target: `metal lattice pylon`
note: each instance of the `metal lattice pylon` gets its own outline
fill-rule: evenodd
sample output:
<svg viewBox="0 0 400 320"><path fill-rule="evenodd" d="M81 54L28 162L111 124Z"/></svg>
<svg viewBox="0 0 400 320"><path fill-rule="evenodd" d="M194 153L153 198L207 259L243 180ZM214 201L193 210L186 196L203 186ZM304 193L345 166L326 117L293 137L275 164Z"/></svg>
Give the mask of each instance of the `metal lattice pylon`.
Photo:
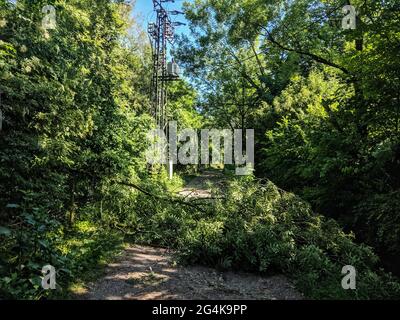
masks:
<svg viewBox="0 0 400 320"><path fill-rule="evenodd" d="M166 111L167 101L166 83L167 77L167 65L166 61L167 57L167 42L172 40L174 35L173 30L173 26L167 11L163 8L162 3L168 1L162 0L153 0L154 9L157 14L156 23L150 23L148 27L148 32L151 40L153 57L153 66L151 84L151 113L155 119L158 127L163 130L166 130L167 124L167 109Z"/></svg>
<svg viewBox="0 0 400 320"><path fill-rule="evenodd" d="M162 4L166 2L173 2L173 0L152 0L154 9L156 13L156 21L149 24L148 27L148 33L151 41L153 65L151 84L151 112L159 128L163 130L167 133L167 126L168 122L167 111L167 97L166 82L179 79L177 75L173 75L167 72L167 43L172 44L174 39L174 26L183 25L179 22L172 22L170 18L169 14L175 15L183 13L175 10L170 12L165 9Z"/></svg>
<svg viewBox="0 0 400 320"><path fill-rule="evenodd" d="M151 92L150 96L151 102L151 109L150 111L156 122L158 128L164 131L167 138L169 136L168 127L167 100L167 91L166 85L167 81L171 81L179 79L179 68L173 61L167 64L167 43L173 44L174 36L174 26L184 25L183 23L171 21L169 14L175 15L183 13L175 10L167 11L162 4L174 0L152 0L154 9L156 13L156 21L149 24L148 27L148 33L150 38L152 50L153 66L151 82ZM173 164L171 159L169 159L169 175L172 179L173 169Z"/></svg>

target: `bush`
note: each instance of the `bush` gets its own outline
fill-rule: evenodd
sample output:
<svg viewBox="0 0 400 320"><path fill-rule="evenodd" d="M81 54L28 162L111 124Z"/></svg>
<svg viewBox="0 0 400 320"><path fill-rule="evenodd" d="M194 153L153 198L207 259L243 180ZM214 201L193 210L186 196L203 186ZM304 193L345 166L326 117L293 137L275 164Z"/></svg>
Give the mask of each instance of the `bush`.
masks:
<svg viewBox="0 0 400 320"><path fill-rule="evenodd" d="M213 203L209 209L209 214L195 218L183 210L174 212L175 243L181 263L196 263L220 268L258 272L265 274L284 273L293 279L299 289L309 298L372 299L400 298L400 286L396 279L378 268L378 258L369 247L354 243L354 235L343 232L335 221L313 213L309 205L294 195L279 189L270 182L262 184L247 177L235 179L227 189L226 197ZM341 268L346 265L355 266L357 273L357 290L344 290L341 286ZM158 229L158 232L170 237L168 229ZM193 228L182 228L187 224ZM164 214L169 214L173 211L165 211ZM163 221L169 220L163 215ZM213 191L218 197L218 190Z"/></svg>

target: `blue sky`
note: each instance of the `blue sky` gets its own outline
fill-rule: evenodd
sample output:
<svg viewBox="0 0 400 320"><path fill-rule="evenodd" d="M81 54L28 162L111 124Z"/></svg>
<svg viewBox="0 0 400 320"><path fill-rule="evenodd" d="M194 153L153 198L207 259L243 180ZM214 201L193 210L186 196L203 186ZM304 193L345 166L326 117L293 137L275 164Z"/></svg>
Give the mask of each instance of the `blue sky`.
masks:
<svg viewBox="0 0 400 320"><path fill-rule="evenodd" d="M147 30L147 26L149 22L155 22L156 14L153 10L153 0L136 0L135 6L133 10L133 15L138 16L139 20L138 21L144 30ZM164 8L168 10L175 10L182 11L182 5L185 0L174 0L174 3L170 2L163 3ZM181 27L176 27L175 32L177 35L182 34L189 34L189 28L186 26L179 26ZM187 23L187 22L183 15L177 15L175 16L171 16L172 20Z"/></svg>

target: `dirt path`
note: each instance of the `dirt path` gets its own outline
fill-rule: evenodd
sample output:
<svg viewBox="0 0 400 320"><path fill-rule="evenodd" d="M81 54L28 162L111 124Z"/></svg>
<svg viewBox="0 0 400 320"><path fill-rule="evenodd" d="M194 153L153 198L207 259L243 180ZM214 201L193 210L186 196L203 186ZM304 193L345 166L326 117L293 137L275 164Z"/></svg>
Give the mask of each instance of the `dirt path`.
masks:
<svg viewBox="0 0 400 320"><path fill-rule="evenodd" d="M94 300L123 300L136 299L141 300L158 299L167 300L196 299L200 300L204 299L217 300L231 299L235 300L240 299L248 300L253 299L261 300L282 299L299 299L303 298L283 276L263 277L245 273L219 272L213 269L199 266L185 267L175 266L172 255L164 249L136 245L126 249L120 259L106 268L106 275L98 281L88 285L87 290L80 298Z"/></svg>
<svg viewBox="0 0 400 320"><path fill-rule="evenodd" d="M197 176L188 182L187 184L179 193L181 196L191 198L189 197L200 198L207 198L211 196L211 192L208 187L208 183L217 184L215 183L220 183L225 179L220 172L213 170L206 170L201 173L201 175Z"/></svg>
<svg viewBox="0 0 400 320"><path fill-rule="evenodd" d="M98 300L153 299L208 299L212 300L237 299L247 300L252 299L262 300L289 299L302 299L302 295L297 292L287 278L281 275L268 277L245 273L229 272L220 272L214 269L200 266L193 266L185 267L176 265L172 253L164 249L146 246L132 245L127 248L117 260L106 267L105 276L97 281L87 285L85 290L77 296L81 299ZM180 193L183 197L202 197L206 198L210 196L210 192L207 187L207 180L215 183L221 181L221 175L213 171L206 171L202 175L191 180Z"/></svg>

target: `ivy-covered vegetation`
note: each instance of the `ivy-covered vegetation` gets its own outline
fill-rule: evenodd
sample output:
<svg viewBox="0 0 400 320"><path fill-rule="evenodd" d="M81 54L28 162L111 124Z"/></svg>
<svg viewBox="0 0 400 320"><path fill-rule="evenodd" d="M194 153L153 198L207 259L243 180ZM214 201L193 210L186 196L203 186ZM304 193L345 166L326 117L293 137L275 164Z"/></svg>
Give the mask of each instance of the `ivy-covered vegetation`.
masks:
<svg viewBox="0 0 400 320"><path fill-rule="evenodd" d="M399 120L399 7L397 1L351 1L359 10L358 29L342 30L339 26L343 1L194 0L184 8L194 34L176 44L176 56L187 72L188 79L169 84L169 118L178 122L178 128L256 128L256 176L227 178L229 184L213 191L214 201L183 199L175 194L183 185L182 175L194 168L180 166L172 181L163 168L149 167L146 161L147 131L155 125L149 111L151 52L144 33L131 17L130 8L123 1L101 0L18 0L17 6L6 0L0 0L0 88L1 96L0 167L0 298L15 299L68 298L71 285L97 277L102 266L120 252L127 241L175 248L181 263L202 264L224 269L242 270L264 274L283 273L292 278L300 291L310 298L377 299L400 298L400 283L387 270L396 271L400 249L399 190L400 173ZM42 266L52 264L57 269L57 290L42 290L40 279ZM341 286L341 267L352 264L357 270L357 290L344 290ZM42 7L49 4L57 9L57 27L53 30L42 29Z"/></svg>

